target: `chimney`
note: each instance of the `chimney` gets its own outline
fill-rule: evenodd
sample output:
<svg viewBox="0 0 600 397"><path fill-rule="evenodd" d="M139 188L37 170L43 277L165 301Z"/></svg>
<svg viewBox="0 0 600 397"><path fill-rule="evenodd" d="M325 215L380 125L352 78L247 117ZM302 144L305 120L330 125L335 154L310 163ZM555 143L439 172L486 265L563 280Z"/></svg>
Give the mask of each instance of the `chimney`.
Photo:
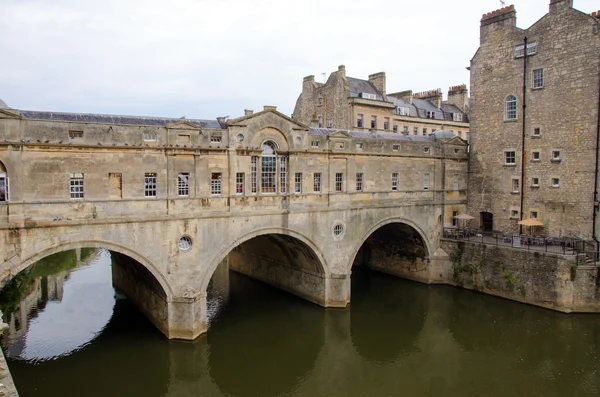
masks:
<svg viewBox="0 0 600 397"><path fill-rule="evenodd" d="M464 112L468 114L468 91L465 83L461 85L453 86L449 88L448 94L448 98L447 103L451 105L454 105Z"/></svg>
<svg viewBox="0 0 600 397"><path fill-rule="evenodd" d="M512 5L484 14L483 14L480 25L480 43L483 43L487 38L491 31L508 27L516 27L516 11L513 4Z"/></svg>
<svg viewBox="0 0 600 397"><path fill-rule="evenodd" d="M377 90L380 91L383 96L387 95L386 94L386 79L385 72L381 72L370 75L369 75L368 79L370 83L374 85Z"/></svg>
<svg viewBox="0 0 600 397"><path fill-rule="evenodd" d="M303 78L302 93L306 93L309 97L312 96L315 86L315 79L314 75L310 75Z"/></svg>
<svg viewBox="0 0 600 397"><path fill-rule="evenodd" d="M245 109L244 112L244 116L249 116L253 114L253 110Z"/></svg>
<svg viewBox="0 0 600 397"><path fill-rule="evenodd" d="M406 101L410 104L414 103L413 102L413 94L412 90L407 90L399 92L386 95L391 96L397 98L402 99Z"/></svg>
<svg viewBox="0 0 600 397"><path fill-rule="evenodd" d="M341 77L345 78L346 76L346 72L345 65L339 65L338 68L338 74L342 76Z"/></svg>
<svg viewBox="0 0 600 397"><path fill-rule="evenodd" d="M311 118L310 124L310 128L319 128L319 121L317 116L316 113L314 113Z"/></svg>
<svg viewBox="0 0 600 397"><path fill-rule="evenodd" d="M439 109L441 107L443 95L441 89L438 88L438 89L421 92L413 95L414 99L415 98L431 101L430 102Z"/></svg>
<svg viewBox="0 0 600 397"><path fill-rule="evenodd" d="M264 111L276 111L277 109L277 107L275 106L271 106L265 105L263 108Z"/></svg>
<svg viewBox="0 0 600 397"><path fill-rule="evenodd" d="M549 11L550 13L554 13L564 11L570 8L573 8L573 0L550 0Z"/></svg>

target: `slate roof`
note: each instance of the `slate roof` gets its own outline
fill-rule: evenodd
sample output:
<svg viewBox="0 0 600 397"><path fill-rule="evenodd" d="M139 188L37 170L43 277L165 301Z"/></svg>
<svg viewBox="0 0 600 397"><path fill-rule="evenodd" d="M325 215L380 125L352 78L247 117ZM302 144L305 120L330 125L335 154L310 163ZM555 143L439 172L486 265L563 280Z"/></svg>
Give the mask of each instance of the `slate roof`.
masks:
<svg viewBox="0 0 600 397"><path fill-rule="evenodd" d="M468 122L468 115L459 108L457 106L449 104L442 104L441 108L444 113L445 120L452 121L453 121L453 117L452 113L459 113L463 114L463 122Z"/></svg>
<svg viewBox="0 0 600 397"><path fill-rule="evenodd" d="M164 126L184 121L202 128L211 129L224 129L217 120L188 119L159 117L131 116L79 113L50 112L40 111L26 111L20 110L21 117L27 119L65 121L74 122L87 122L109 124L136 125L164 127Z"/></svg>
<svg viewBox="0 0 600 397"><path fill-rule="evenodd" d="M354 138L371 139L380 139L402 141L409 141L430 142L434 141L434 138L429 136L422 136L398 134L383 134L368 132L364 132L345 130L334 129L316 128L312 128L308 130L308 135L326 136L330 135L336 132L341 131L346 133L350 135Z"/></svg>
<svg viewBox="0 0 600 397"><path fill-rule="evenodd" d="M377 100L383 101L383 96L369 81L350 77L346 77L350 91L351 97L359 97L362 92L376 95Z"/></svg>
<svg viewBox="0 0 600 397"><path fill-rule="evenodd" d="M418 117L418 113L416 107L412 105L407 101L401 98L391 97L393 96L388 96L387 99L391 102L395 104L396 106L401 107L409 108L409 115L412 117Z"/></svg>
<svg viewBox="0 0 600 397"><path fill-rule="evenodd" d="M418 116L422 118L427 118L427 112L435 112L435 120L445 120L444 116L442 111L432 104L430 101L422 99L417 98L413 98L413 105L417 108Z"/></svg>

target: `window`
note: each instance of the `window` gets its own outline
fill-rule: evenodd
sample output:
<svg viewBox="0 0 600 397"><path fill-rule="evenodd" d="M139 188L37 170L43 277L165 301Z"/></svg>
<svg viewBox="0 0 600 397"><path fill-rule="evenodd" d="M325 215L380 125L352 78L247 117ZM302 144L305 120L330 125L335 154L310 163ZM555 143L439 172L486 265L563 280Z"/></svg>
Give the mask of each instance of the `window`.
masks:
<svg viewBox="0 0 600 397"><path fill-rule="evenodd" d="M462 122L463 118L463 114L459 113L452 113L453 121L458 122Z"/></svg>
<svg viewBox="0 0 600 397"><path fill-rule="evenodd" d="M244 188L245 180L245 174L243 173L238 172L237 174L236 172L236 194L239 195L243 195L245 187Z"/></svg>
<svg viewBox="0 0 600 397"><path fill-rule="evenodd" d="M544 74L543 69L536 69L534 70L533 71L533 88L542 88L544 85Z"/></svg>
<svg viewBox="0 0 600 397"><path fill-rule="evenodd" d="M371 128L373 129L377 128L377 116L371 116Z"/></svg>
<svg viewBox="0 0 600 397"><path fill-rule="evenodd" d="M519 217L519 210L513 209L511 211L511 216L510 214L511 219L518 219Z"/></svg>
<svg viewBox="0 0 600 397"><path fill-rule="evenodd" d="M286 193L287 191L287 157L283 156L279 156L280 174L280 193Z"/></svg>
<svg viewBox="0 0 600 397"><path fill-rule="evenodd" d="M430 148L429 147L425 147L424 149L424 153L429 153L430 152Z"/></svg>
<svg viewBox="0 0 600 397"><path fill-rule="evenodd" d="M79 130L71 130L67 132L69 133L68 134L70 139L83 138L83 131Z"/></svg>
<svg viewBox="0 0 600 397"><path fill-rule="evenodd" d="M157 195L157 174L155 173L145 173L144 182L144 191L145 197L156 197Z"/></svg>
<svg viewBox="0 0 600 397"><path fill-rule="evenodd" d="M541 135L541 129L539 128L534 128L533 135L533 137L540 137Z"/></svg>
<svg viewBox="0 0 600 397"><path fill-rule="evenodd" d="M536 54L537 50L537 42L527 43L527 56Z"/></svg>
<svg viewBox="0 0 600 397"><path fill-rule="evenodd" d="M552 187L559 187L560 185L560 179L558 178L552 178Z"/></svg>
<svg viewBox="0 0 600 397"><path fill-rule="evenodd" d="M345 143L343 142L336 142L335 144L335 148L338 149L344 149L345 147Z"/></svg>
<svg viewBox="0 0 600 397"><path fill-rule="evenodd" d="M318 106L323 106L323 99L324 98L320 97L318 99Z"/></svg>
<svg viewBox="0 0 600 397"><path fill-rule="evenodd" d="M425 172L423 182L424 189L429 189L430 183L430 174Z"/></svg>
<svg viewBox="0 0 600 397"><path fill-rule="evenodd" d="M9 200L9 179L4 172L0 172L0 202L8 202Z"/></svg>
<svg viewBox="0 0 600 397"><path fill-rule="evenodd" d="M335 191L338 192L342 192L343 190L343 173L336 173L335 176Z"/></svg>
<svg viewBox="0 0 600 397"><path fill-rule="evenodd" d="M333 128L333 120L331 119L327 119L327 128Z"/></svg>
<svg viewBox="0 0 600 397"><path fill-rule="evenodd" d="M552 161L559 161L561 160L560 155L560 151L552 151Z"/></svg>
<svg viewBox="0 0 600 397"><path fill-rule="evenodd" d="M532 154L532 160L535 161L540 161L540 152L538 151L533 151Z"/></svg>
<svg viewBox="0 0 600 397"><path fill-rule="evenodd" d="M513 165L516 164L516 152L514 151L509 151L505 152L505 164L509 165Z"/></svg>
<svg viewBox="0 0 600 397"><path fill-rule="evenodd" d="M519 45L515 46L514 50L514 54L515 58L519 58L524 56L524 51L525 47L522 43L522 45Z"/></svg>
<svg viewBox="0 0 600 397"><path fill-rule="evenodd" d="M70 173L70 199L84 199L84 173Z"/></svg>
<svg viewBox="0 0 600 397"><path fill-rule="evenodd" d="M455 227L457 226L457 221L456 217L458 216L458 211L453 211L452 214L452 226Z"/></svg>
<svg viewBox="0 0 600 397"><path fill-rule="evenodd" d="M519 180L517 179L512 179L512 193L519 193Z"/></svg>
<svg viewBox="0 0 600 397"><path fill-rule="evenodd" d="M214 195L221 195L222 193L222 173L211 173L211 194Z"/></svg>
<svg viewBox="0 0 600 397"><path fill-rule="evenodd" d="M252 156L251 159L251 193L257 193L257 172L258 156Z"/></svg>
<svg viewBox="0 0 600 397"><path fill-rule="evenodd" d="M407 134L409 133L409 128L408 126L404 126L403 128L403 132Z"/></svg>
<svg viewBox="0 0 600 397"><path fill-rule="evenodd" d="M389 124L389 117L384 117L384 130L388 130L390 129Z"/></svg>
<svg viewBox="0 0 600 397"><path fill-rule="evenodd" d="M454 154L459 154L460 152L460 150L456 148L454 150Z"/></svg>
<svg viewBox="0 0 600 397"><path fill-rule="evenodd" d="M410 109L406 107L398 107L397 105L396 109L396 113L402 116L409 116L410 114Z"/></svg>
<svg viewBox="0 0 600 397"><path fill-rule="evenodd" d="M318 116L318 128L322 128L323 126L323 118L322 116Z"/></svg>
<svg viewBox="0 0 600 397"><path fill-rule="evenodd" d="M178 195L181 196L189 196L189 173L179 173L178 176Z"/></svg>
<svg viewBox="0 0 600 397"><path fill-rule="evenodd" d="M435 119L435 111L427 111L426 114L426 118L431 119Z"/></svg>
<svg viewBox="0 0 600 397"><path fill-rule="evenodd" d="M511 95L507 97L506 102L505 116L505 120L515 120L517 117L517 100L515 96Z"/></svg>
<svg viewBox="0 0 600 397"><path fill-rule="evenodd" d="M343 232L344 229L342 225L340 224L338 224L334 226L334 230L333 231L335 236L340 236Z"/></svg>
<svg viewBox="0 0 600 397"><path fill-rule="evenodd" d="M398 133L398 125L394 125L393 128L393 133Z"/></svg>
<svg viewBox="0 0 600 397"><path fill-rule="evenodd" d="M357 117L357 127L359 128L363 128L363 114L358 114Z"/></svg>
<svg viewBox="0 0 600 397"><path fill-rule="evenodd" d="M538 217L538 212L536 211L530 211L530 218L533 219L537 219Z"/></svg>
<svg viewBox="0 0 600 397"><path fill-rule="evenodd" d="M177 138L177 143L180 144L189 144L190 142L190 135L178 135Z"/></svg>
<svg viewBox="0 0 600 397"><path fill-rule="evenodd" d="M264 143L262 147L263 149L260 160L261 170L261 193L277 193L277 157L274 143L270 141Z"/></svg>
<svg viewBox="0 0 600 397"><path fill-rule="evenodd" d="M418 135L418 131L419 131L418 127L414 127L413 130L413 135Z"/></svg>
<svg viewBox="0 0 600 397"><path fill-rule="evenodd" d="M364 145L363 143L357 143L356 146L357 149L363 149Z"/></svg>
<svg viewBox="0 0 600 397"><path fill-rule="evenodd" d="M211 143L221 143L222 141L222 137L220 136L211 136Z"/></svg>
<svg viewBox="0 0 600 397"><path fill-rule="evenodd" d="M533 177L532 180L531 186L534 187L539 187L539 178L537 177Z"/></svg>
<svg viewBox="0 0 600 397"><path fill-rule="evenodd" d="M391 180L391 190L394 191L398 191L399 180L398 173L392 173Z"/></svg>
<svg viewBox="0 0 600 397"><path fill-rule="evenodd" d="M321 173L314 173L313 180L313 191L316 192L321 192Z"/></svg>
<svg viewBox="0 0 600 397"><path fill-rule="evenodd" d="M423 128L422 135L425 136L427 135L427 128Z"/></svg>
<svg viewBox="0 0 600 397"><path fill-rule="evenodd" d="M298 193L298 194L302 192L302 173L295 173L294 182L294 193Z"/></svg>
<svg viewBox="0 0 600 397"><path fill-rule="evenodd" d="M393 145L393 151L399 151L399 147L401 146L397 145Z"/></svg>
<svg viewBox="0 0 600 397"><path fill-rule="evenodd" d="M316 148L320 147L320 142L318 141L312 141L311 143L311 147Z"/></svg>
<svg viewBox="0 0 600 397"><path fill-rule="evenodd" d="M458 174L454 174L453 177L453 190L458 190L459 188L459 176Z"/></svg>
<svg viewBox="0 0 600 397"><path fill-rule="evenodd" d="M356 191L363 191L363 174L362 172L356 174Z"/></svg>
<svg viewBox="0 0 600 397"><path fill-rule="evenodd" d="M153 133L144 133L143 136L143 140L146 141L156 141L157 139L157 135Z"/></svg>

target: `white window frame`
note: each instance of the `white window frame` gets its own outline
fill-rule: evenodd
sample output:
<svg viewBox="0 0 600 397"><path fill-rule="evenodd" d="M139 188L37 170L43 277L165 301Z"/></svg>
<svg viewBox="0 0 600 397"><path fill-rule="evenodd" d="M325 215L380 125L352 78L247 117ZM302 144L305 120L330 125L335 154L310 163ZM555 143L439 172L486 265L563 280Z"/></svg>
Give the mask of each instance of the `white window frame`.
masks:
<svg viewBox="0 0 600 397"><path fill-rule="evenodd" d="M532 71L533 75L533 79L532 86L535 89L543 88L544 86L544 70L545 69L541 68L539 69L535 69Z"/></svg>
<svg viewBox="0 0 600 397"><path fill-rule="evenodd" d="M364 176L363 172L360 172L356 173L356 191L361 192L363 191L363 184Z"/></svg>
<svg viewBox="0 0 600 397"><path fill-rule="evenodd" d="M237 172L236 175L236 184L235 189L236 195L244 195L245 191L245 173L241 172Z"/></svg>
<svg viewBox="0 0 600 397"><path fill-rule="evenodd" d="M457 174L453 174L453 190L459 190L459 175Z"/></svg>
<svg viewBox="0 0 600 397"><path fill-rule="evenodd" d="M430 173L424 173L423 180L423 187L426 191L427 190L430 188Z"/></svg>
<svg viewBox="0 0 600 397"><path fill-rule="evenodd" d="M302 173L296 172L298 173L295 173L294 185L295 183L294 192L296 194L301 194L302 192Z"/></svg>
<svg viewBox="0 0 600 397"><path fill-rule="evenodd" d="M313 192L320 193L322 190L322 173L318 172L313 174Z"/></svg>
<svg viewBox="0 0 600 397"><path fill-rule="evenodd" d="M399 175L397 172L393 172L391 175L391 190L394 191L398 191L399 185Z"/></svg>
<svg viewBox="0 0 600 397"><path fill-rule="evenodd" d="M210 141L212 143L222 143L222 136L220 135L216 135L218 136L211 136Z"/></svg>
<svg viewBox="0 0 600 397"><path fill-rule="evenodd" d="M552 161L561 161L561 155L560 150L552 150Z"/></svg>
<svg viewBox="0 0 600 397"><path fill-rule="evenodd" d="M343 173L336 173L335 176L335 192L340 193L344 191L343 186L344 188L343 177Z"/></svg>
<svg viewBox="0 0 600 397"><path fill-rule="evenodd" d="M84 173L70 173L70 180L69 184L70 196L71 199L82 200L84 199Z"/></svg>
<svg viewBox="0 0 600 397"><path fill-rule="evenodd" d="M532 42L527 44L527 56L529 56L533 55L537 53L537 42Z"/></svg>
<svg viewBox="0 0 600 397"><path fill-rule="evenodd" d="M333 120L331 119L327 119L327 128L333 128Z"/></svg>
<svg viewBox="0 0 600 397"><path fill-rule="evenodd" d="M512 178L511 181L511 192L515 194L518 193L520 193L520 180L517 178Z"/></svg>
<svg viewBox="0 0 600 397"><path fill-rule="evenodd" d="M505 121L509 121L516 120L517 118L517 99L515 95L510 95L506 97L505 102Z"/></svg>
<svg viewBox="0 0 600 397"><path fill-rule="evenodd" d="M388 117L384 117L384 130L389 130L390 128L390 118Z"/></svg>
<svg viewBox="0 0 600 397"><path fill-rule="evenodd" d="M462 122L463 120L463 114L459 113L452 113L453 121L458 122Z"/></svg>
<svg viewBox="0 0 600 397"><path fill-rule="evenodd" d="M519 44L521 45L516 45L514 48L514 54L515 58L519 58L524 57L525 53L525 45L523 44Z"/></svg>
<svg viewBox="0 0 600 397"><path fill-rule="evenodd" d="M145 132L143 134L143 140L146 141L151 141L156 142L157 140L157 134L153 133Z"/></svg>
<svg viewBox="0 0 600 397"><path fill-rule="evenodd" d="M2 172L0 172L0 187L4 187L4 196L3 200L0 200L0 203L7 202L11 201L10 200L10 187L9 178L6 173Z"/></svg>
<svg viewBox="0 0 600 397"><path fill-rule="evenodd" d="M147 198L156 198L157 196L157 173L145 173L144 178L144 196Z"/></svg>
<svg viewBox="0 0 600 397"><path fill-rule="evenodd" d="M251 193L253 194L257 194L258 192L258 181L257 183L258 178L257 173L258 175L258 156L252 156L251 159Z"/></svg>
<svg viewBox="0 0 600 397"><path fill-rule="evenodd" d="M316 141L315 140L311 141L311 146L312 148L316 148L320 147L320 141Z"/></svg>
<svg viewBox="0 0 600 397"><path fill-rule="evenodd" d="M189 179L190 173L186 172L183 172L178 174L178 196L181 197L187 197L189 196L190 186Z"/></svg>
<svg viewBox="0 0 600 397"><path fill-rule="evenodd" d="M558 177L552 177L551 179L551 183L552 187L560 187L560 178Z"/></svg>
<svg viewBox="0 0 600 397"><path fill-rule="evenodd" d="M400 145L393 145L392 150L395 151L399 151Z"/></svg>
<svg viewBox="0 0 600 397"><path fill-rule="evenodd" d="M531 187L539 187L539 177L532 177Z"/></svg>
<svg viewBox="0 0 600 397"><path fill-rule="evenodd" d="M221 196L222 194L222 173L218 172L211 172L211 195L214 196Z"/></svg>
<svg viewBox="0 0 600 397"><path fill-rule="evenodd" d="M516 165L516 151L505 151L504 154L504 164L507 165ZM509 157L513 158L512 159L512 162L509 162ZM512 154L512 156L509 156L509 154Z"/></svg>
<svg viewBox="0 0 600 397"><path fill-rule="evenodd" d="M409 127L407 126L403 126L403 132L407 134L409 133Z"/></svg>
<svg viewBox="0 0 600 397"><path fill-rule="evenodd" d="M541 152L538 150L533 150L532 153L532 161L537 162L541 161Z"/></svg>
<svg viewBox="0 0 600 397"><path fill-rule="evenodd" d="M539 127L535 127L533 130L532 136L535 137L541 137L541 128Z"/></svg>
<svg viewBox="0 0 600 397"><path fill-rule="evenodd" d="M517 209L510 209L510 219L519 219L519 210Z"/></svg>
<svg viewBox="0 0 600 397"><path fill-rule="evenodd" d="M287 157L283 156L279 156L278 158L279 166L279 191L282 195L283 194L287 193Z"/></svg>

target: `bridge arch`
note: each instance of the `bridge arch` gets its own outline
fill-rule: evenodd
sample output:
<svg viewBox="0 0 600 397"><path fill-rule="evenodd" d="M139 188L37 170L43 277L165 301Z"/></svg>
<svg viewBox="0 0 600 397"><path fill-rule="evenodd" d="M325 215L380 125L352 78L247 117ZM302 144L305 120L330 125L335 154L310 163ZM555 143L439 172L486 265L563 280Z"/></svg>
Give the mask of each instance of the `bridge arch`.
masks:
<svg viewBox="0 0 600 397"><path fill-rule="evenodd" d="M173 299L173 290L170 284L163 274L158 269L152 261L143 255L123 245L108 241L92 240L82 240L78 241L65 242L46 248L30 256L26 259L16 266L7 267L4 263L1 268L11 268L11 277L26 269L41 259L50 255L60 252L82 248L103 248L130 257L136 261L147 270L148 270L160 285L168 300Z"/></svg>
<svg viewBox="0 0 600 397"><path fill-rule="evenodd" d="M283 289L289 292L319 304L325 305L326 285L325 281L330 272L324 255L319 247L310 239L304 235L288 228L274 227L264 227L242 235L232 240L220 250L210 263L202 279L201 290L205 295L210 280L218 265L227 259L231 269L238 272ZM235 259L236 250L241 250L243 259L248 261L248 266ZM253 256L260 256L269 263L263 266L252 260Z"/></svg>
<svg viewBox="0 0 600 397"><path fill-rule="evenodd" d="M434 251L430 241L420 226L405 218L388 218L377 223L368 229L353 250L348 269L350 273L353 265L366 265L372 269L410 279L425 281L430 261ZM371 259L374 250L376 257Z"/></svg>

